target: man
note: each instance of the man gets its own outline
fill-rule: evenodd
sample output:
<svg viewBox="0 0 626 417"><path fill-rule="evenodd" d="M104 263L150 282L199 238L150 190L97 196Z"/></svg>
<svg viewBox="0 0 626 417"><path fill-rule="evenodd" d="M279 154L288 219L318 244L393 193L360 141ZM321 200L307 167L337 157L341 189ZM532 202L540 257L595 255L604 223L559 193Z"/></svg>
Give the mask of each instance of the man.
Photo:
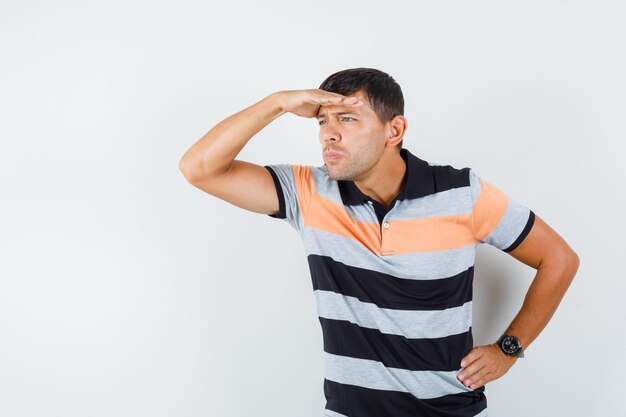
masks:
<svg viewBox="0 0 626 417"><path fill-rule="evenodd" d="M579 258L569 245L535 213L512 199L468 168L459 169L425 162L401 146L407 126L402 91L393 78L381 71L364 67L339 71L326 79L318 89L279 91L220 122L186 152L179 165L188 182L208 193L247 210L286 220L303 237L323 333L325 366L324 392L326 400L325 417L469 416L487 416L487 408L484 385L506 373L548 323L578 269ZM537 270L521 309L497 343L473 347L471 328L473 270L476 246L486 241ZM286 112L318 120L324 166L317 167L284 164L260 166L235 159L245 144L266 125Z"/></svg>

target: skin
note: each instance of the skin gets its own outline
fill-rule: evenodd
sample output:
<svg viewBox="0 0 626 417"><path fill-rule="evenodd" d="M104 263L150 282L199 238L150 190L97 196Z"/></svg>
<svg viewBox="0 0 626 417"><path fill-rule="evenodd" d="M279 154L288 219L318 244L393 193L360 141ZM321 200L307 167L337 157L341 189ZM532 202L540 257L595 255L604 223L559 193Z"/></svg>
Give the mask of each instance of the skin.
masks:
<svg viewBox="0 0 626 417"><path fill-rule="evenodd" d="M320 106L316 116L320 127L319 138L322 148L322 154L330 177L335 180L352 180L363 193L378 201L386 207L401 190L405 181L406 165L396 146L402 139L408 125L406 118L400 114L386 123L382 123L369 103L368 99L361 90L347 96L358 100L356 106L336 105ZM334 160L325 158L324 154L329 151L340 153L343 157ZM338 114L341 112L350 112L350 114Z"/></svg>

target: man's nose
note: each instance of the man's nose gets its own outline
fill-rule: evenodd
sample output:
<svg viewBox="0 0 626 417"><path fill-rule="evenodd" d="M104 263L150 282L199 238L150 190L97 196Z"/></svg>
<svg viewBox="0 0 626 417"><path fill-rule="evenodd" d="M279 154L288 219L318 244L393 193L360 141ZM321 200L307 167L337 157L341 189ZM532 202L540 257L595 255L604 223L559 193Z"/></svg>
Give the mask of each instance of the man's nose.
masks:
<svg viewBox="0 0 626 417"><path fill-rule="evenodd" d="M326 124L321 127L321 131L320 133L322 138L325 142L330 141L337 141L341 139L341 134L335 123L331 122L326 122Z"/></svg>

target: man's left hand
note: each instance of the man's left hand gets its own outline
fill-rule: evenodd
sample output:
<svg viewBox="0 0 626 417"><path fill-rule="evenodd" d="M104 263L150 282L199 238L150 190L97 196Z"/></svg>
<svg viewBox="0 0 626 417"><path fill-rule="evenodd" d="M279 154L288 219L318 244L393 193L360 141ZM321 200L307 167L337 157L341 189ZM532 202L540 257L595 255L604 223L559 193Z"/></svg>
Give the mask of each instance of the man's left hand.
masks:
<svg viewBox="0 0 626 417"><path fill-rule="evenodd" d="M491 344L482 346L474 347L463 359L461 363L462 368L457 377L464 385L472 389L476 389L504 375L512 366L516 362L517 357L505 355L496 344Z"/></svg>

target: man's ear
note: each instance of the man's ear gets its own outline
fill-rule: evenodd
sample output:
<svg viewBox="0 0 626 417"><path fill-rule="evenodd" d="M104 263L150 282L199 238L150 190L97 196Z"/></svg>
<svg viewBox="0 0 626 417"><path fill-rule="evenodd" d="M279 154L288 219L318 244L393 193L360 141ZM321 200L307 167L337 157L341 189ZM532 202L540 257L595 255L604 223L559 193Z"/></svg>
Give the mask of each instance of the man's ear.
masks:
<svg viewBox="0 0 626 417"><path fill-rule="evenodd" d="M390 137L397 136L399 135L404 136L405 131L408 126L407 120L401 115L394 117L390 122Z"/></svg>

